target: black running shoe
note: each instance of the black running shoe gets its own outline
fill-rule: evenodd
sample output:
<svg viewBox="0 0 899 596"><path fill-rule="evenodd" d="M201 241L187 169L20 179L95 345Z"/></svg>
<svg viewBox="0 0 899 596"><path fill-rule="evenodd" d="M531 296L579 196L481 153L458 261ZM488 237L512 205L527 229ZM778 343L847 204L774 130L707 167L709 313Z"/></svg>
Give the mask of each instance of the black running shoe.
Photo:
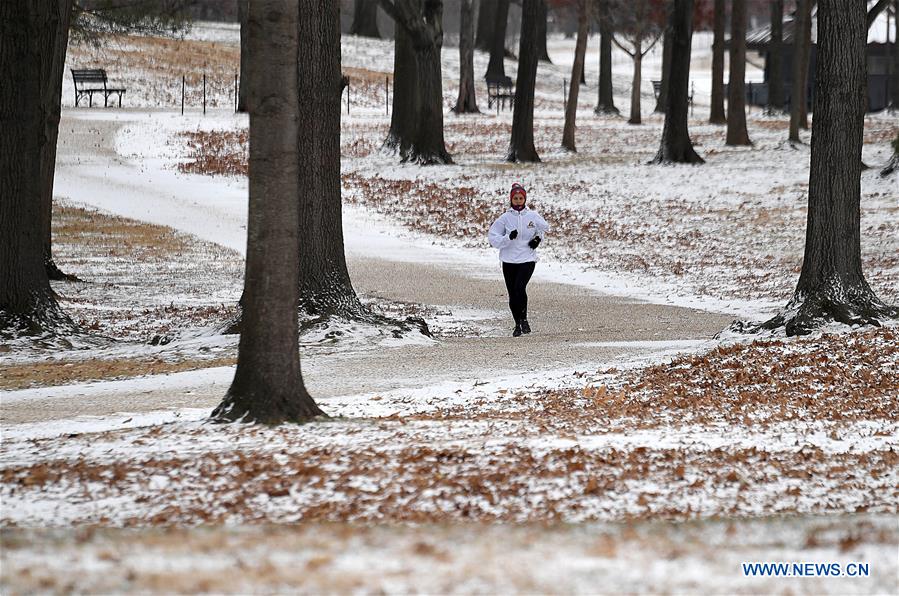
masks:
<svg viewBox="0 0 899 596"><path fill-rule="evenodd" d="M520 324L516 324L512 334L513 337L517 337L521 336L522 332L522 328L521 328Z"/></svg>
<svg viewBox="0 0 899 596"><path fill-rule="evenodd" d="M531 329L527 320L523 318L520 322L520 326L522 334L527 334L531 333Z"/></svg>

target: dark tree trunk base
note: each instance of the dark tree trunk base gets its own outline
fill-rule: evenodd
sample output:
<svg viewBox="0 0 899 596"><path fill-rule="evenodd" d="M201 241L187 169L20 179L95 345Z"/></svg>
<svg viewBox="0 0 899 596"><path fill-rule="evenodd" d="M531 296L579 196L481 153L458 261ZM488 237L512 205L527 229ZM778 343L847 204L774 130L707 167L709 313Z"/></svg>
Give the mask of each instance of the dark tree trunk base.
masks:
<svg viewBox="0 0 899 596"><path fill-rule="evenodd" d="M298 390L298 394L278 394L254 388L240 387L237 391L233 384L222 401L212 413L210 419L213 423L254 423L274 425L285 423L301 423L308 422L316 418L327 418L326 414L316 405L305 389ZM258 413L260 403L273 404L265 408L269 413Z"/></svg>
<svg viewBox="0 0 899 596"><path fill-rule="evenodd" d="M809 296L797 296L788 304L783 312L762 323L754 323L743 321L735 321L729 328L733 332L752 334L764 331L772 331L783 328L787 336L806 335L829 323L838 323L850 326L858 326L871 325L880 327L884 321L899 318L899 307L886 305L868 288L853 288L851 292L833 289L820 291Z"/></svg>
<svg viewBox="0 0 899 596"><path fill-rule="evenodd" d="M52 281L79 282L84 281L74 275L66 273L59 269L58 267L52 259L45 262L45 267L48 277Z"/></svg>
<svg viewBox="0 0 899 596"><path fill-rule="evenodd" d="M652 160L648 162L648 165L688 164L704 164L705 160L697 154L691 144L679 151L666 151L660 150Z"/></svg>
<svg viewBox="0 0 899 596"><path fill-rule="evenodd" d="M474 105L469 105L469 102L464 102L460 104L459 103L454 107L450 110L457 115L462 114L479 114L481 113L476 104Z"/></svg>
<svg viewBox="0 0 899 596"><path fill-rule="evenodd" d="M446 150L427 150L419 149L412 145L407 145L392 135L385 140L383 147L384 150L399 154L401 163L410 163L424 166L435 165L453 165L454 161Z"/></svg>
<svg viewBox="0 0 899 596"><path fill-rule="evenodd" d="M70 335L78 333L77 326L58 306L54 300L45 302L41 302L27 312L11 312L0 309L0 339L8 340L23 337Z"/></svg>
<svg viewBox="0 0 899 596"><path fill-rule="evenodd" d="M609 106L605 105L597 105L594 109L594 113L598 115L620 115L620 110L613 105Z"/></svg>

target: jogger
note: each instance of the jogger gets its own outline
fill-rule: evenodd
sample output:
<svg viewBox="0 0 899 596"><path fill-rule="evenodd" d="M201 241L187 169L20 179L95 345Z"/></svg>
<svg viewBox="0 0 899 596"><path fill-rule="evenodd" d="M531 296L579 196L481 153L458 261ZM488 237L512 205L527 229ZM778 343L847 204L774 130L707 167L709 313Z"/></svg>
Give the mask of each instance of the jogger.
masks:
<svg viewBox="0 0 899 596"><path fill-rule="evenodd" d="M516 323L512 335L516 337L531 332L527 317L528 300L526 290L527 285L534 271L537 258L536 250L548 229L548 224L537 212L525 207L526 191L519 183L513 184L510 193L510 209L494 222L489 229L488 238L491 245L499 249L499 256L503 266L503 273L509 297L509 307Z"/></svg>

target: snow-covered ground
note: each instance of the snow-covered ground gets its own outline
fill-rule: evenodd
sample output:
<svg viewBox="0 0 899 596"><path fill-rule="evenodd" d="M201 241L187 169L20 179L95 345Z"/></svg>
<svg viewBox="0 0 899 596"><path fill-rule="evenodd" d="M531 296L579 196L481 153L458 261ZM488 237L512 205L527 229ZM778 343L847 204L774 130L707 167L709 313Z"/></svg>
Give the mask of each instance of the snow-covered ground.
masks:
<svg viewBox="0 0 899 596"><path fill-rule="evenodd" d="M129 88L125 110L64 109L57 180L57 263L86 282L54 286L83 327L116 341L15 344L0 352L2 427L0 488L3 555L2 591L520 591L732 591L895 592L899 471L899 344L894 326L875 331L836 329L806 340L713 338L732 318L762 318L787 302L801 263L809 153L786 144L785 119L749 113L751 148L725 147L722 128L706 125L710 64L708 36L695 35L693 75L698 101L689 125L705 166L645 166L657 147L662 119L650 114L661 49L644 61L643 126L592 113L597 69L594 38L579 101L577 155L560 151L563 82L570 74L573 40L551 39L552 65L540 65L535 122L540 165L509 165L503 159L512 119L509 112L445 118L446 139L457 165L421 168L379 151L390 123L383 107L384 76L392 70L392 43L346 37L342 63L354 82L350 113L343 118L344 237L352 274L364 301L391 314L423 316L436 333L433 339L412 333L400 338L359 327L319 329L303 338L303 370L331 421L281 429L212 425L204 421L232 378L236 341L217 334L240 295L246 219L246 180L241 174L209 175L181 171L199 161L191 132L238 139L224 149L231 165L244 161L246 117L231 113L228 86L236 67L236 30L211 25L197 28L187 42L122 37L111 52L74 46L70 65L102 63ZM520 180L552 225L531 290L536 334L511 344L495 254L483 240L486 224L504 208L508 185ZM899 186L869 169L862 178L862 245L867 277L884 299L899 300ZM261 545L259 530L232 526L328 522L271 532L282 539L263 556L269 571L247 580L222 583L221 562L203 543ZM783 581L742 578L740 561L870 562L872 578ZM866 118L865 162L885 162L898 122L882 113ZM631 62L615 49L615 89L618 108L627 107ZM444 47L444 103L454 105L459 51ZM140 534L71 534L67 527L145 527ZM66 584L50 578L61 560L89 572ZM198 113L196 82L207 69L211 110ZM467 522L580 522L575 526L443 525ZM187 115L180 114L181 63L193 83ZM224 524L217 529L157 532L152 526ZM373 528L345 522L411 522L422 526ZM311 572L301 583L282 570L293 565ZM115 552L134 543L145 558ZM486 69L486 55L475 53L475 72ZM14 526L58 528L60 533L18 529ZM178 572L208 569L212 577ZM452 582L461 569L470 582Z"/></svg>

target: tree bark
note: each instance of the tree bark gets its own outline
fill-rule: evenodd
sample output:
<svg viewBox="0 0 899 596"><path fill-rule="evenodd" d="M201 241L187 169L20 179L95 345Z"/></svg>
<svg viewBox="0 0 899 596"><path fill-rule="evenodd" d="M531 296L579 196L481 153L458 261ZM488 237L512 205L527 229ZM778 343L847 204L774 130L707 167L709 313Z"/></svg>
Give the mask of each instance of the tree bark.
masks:
<svg viewBox="0 0 899 596"><path fill-rule="evenodd" d="M237 0L238 8L238 17L240 28L240 52L238 102L238 112L243 113L248 112L249 108L247 103L249 94L249 85L244 84L245 79L249 77L249 72L247 40L247 18L250 0Z"/></svg>
<svg viewBox="0 0 899 596"><path fill-rule="evenodd" d="M250 87L250 138L248 234L242 329L238 349L238 360L234 379L222 402L212 413L212 419L221 422L254 422L270 424L304 421L322 414L304 386L300 366L296 305L299 299L300 225L299 198L307 191L301 188L299 151L301 114L307 123L312 117L310 99L304 100L300 94L298 64L321 59L316 50L322 41L315 33L323 15L320 3L329 4L332 0L253 0L249 7L248 32ZM300 41L300 25L307 35Z"/></svg>
<svg viewBox="0 0 899 596"><path fill-rule="evenodd" d="M536 40L537 34L537 21L539 17L539 0L523 0L520 42L519 49L519 65L516 83L515 100L511 137L507 160L513 162L540 162L534 143L533 126L534 97L537 66Z"/></svg>
<svg viewBox="0 0 899 596"><path fill-rule="evenodd" d="M395 32L394 77L394 85L392 103L391 125L385 145L390 148L395 149L402 156L408 155L417 131L420 99L415 51L409 35L403 27L397 26Z"/></svg>
<svg viewBox="0 0 899 596"><path fill-rule="evenodd" d="M485 78L492 80L500 80L506 76L504 67L505 47L505 42L508 16L509 0L496 0L497 4L495 15L494 29L491 41L489 61L486 73Z"/></svg>
<svg viewBox="0 0 899 596"><path fill-rule="evenodd" d="M63 57L54 56L63 46L60 38L67 33L57 0L15 0L0 3L0 91L0 196L0 337L8 337L72 331L73 325L59 307L50 286L44 260L46 199L53 190L46 188L48 181L45 169L55 151L47 132L59 123L48 110L50 100L57 91L54 76Z"/></svg>
<svg viewBox="0 0 899 596"><path fill-rule="evenodd" d="M66 274L57 267L52 255L52 206L58 136L62 99L61 94L65 68L65 62L72 12L72 0L58 0L55 7L58 30L56 34L51 56L51 78L44 108L47 115L46 142L42 156L42 175L44 179L42 191L41 211L42 233L44 241L44 261L49 279L56 281L78 281L77 277Z"/></svg>
<svg viewBox="0 0 899 596"><path fill-rule="evenodd" d="M650 163L660 164L675 163L704 163L703 159L696 154L689 136L687 123L689 72L691 49L693 0L674 0L674 8L670 16L666 37L671 39L671 60L669 93L660 148L656 156Z"/></svg>
<svg viewBox="0 0 899 596"><path fill-rule="evenodd" d="M891 99L890 108L894 111L899 109L899 0L894 0L893 7L893 40L891 59L891 83L890 87L891 91Z"/></svg>
<svg viewBox="0 0 899 596"><path fill-rule="evenodd" d="M771 0L770 5L771 31L771 40L769 45L768 100L767 110L769 114L782 112L784 107L783 84L783 10L784 0Z"/></svg>
<svg viewBox="0 0 899 596"><path fill-rule="evenodd" d="M423 3L413 0L381 0L381 5L396 23L398 32L396 38L394 112L390 135L386 144L393 147L398 147L403 161L427 165L452 163L452 159L446 150L443 132L443 105L441 63L440 58L443 38L442 19L443 0L427 0ZM414 65L415 82L400 79L402 69L409 69ZM409 93L418 97L411 101L412 111L405 110L410 100L397 97L401 93ZM398 123L400 119L415 120L413 125ZM407 53L412 50L411 65ZM409 74L403 71L403 79Z"/></svg>
<svg viewBox="0 0 899 596"><path fill-rule="evenodd" d="M731 22L731 43L729 63L728 110L726 144L732 146L751 145L747 130L745 108L745 75L746 53L745 39L746 25L746 5L745 0L733 0Z"/></svg>
<svg viewBox="0 0 899 596"><path fill-rule="evenodd" d="M575 134L577 106L580 85L578 73L582 73L584 69L588 29L587 0L578 0L578 29L574 61L572 67L572 74L569 87L568 100L566 107L562 143L562 147L576 153ZM538 0L542 6L544 0Z"/></svg>
<svg viewBox="0 0 899 596"><path fill-rule="evenodd" d="M724 86L723 82L724 66L724 58L726 7L725 0L714 0L714 30L712 74L711 102L709 123L714 124L725 124L727 121L724 104Z"/></svg>
<svg viewBox="0 0 899 596"><path fill-rule="evenodd" d="M478 13L477 32L475 48L482 51L490 52L493 44L493 38L496 27L496 18L497 0L480 0Z"/></svg>
<svg viewBox="0 0 899 596"><path fill-rule="evenodd" d="M791 120L790 118L789 141L797 143L801 142L799 135L799 128L807 129L807 74L809 58L809 47L806 43L806 31L808 31L810 41L810 22L811 0L797 0L796 19L794 26L793 39L793 60L792 69L793 75L790 105Z"/></svg>
<svg viewBox="0 0 899 596"><path fill-rule="evenodd" d="M467 113L479 113L476 99L474 77L473 55L474 51L473 37L474 33L473 26L473 13L472 0L460 0L460 42L459 46L460 62L460 76L459 93L456 104L453 110L456 114Z"/></svg>
<svg viewBox="0 0 899 596"><path fill-rule="evenodd" d="M866 21L865 4L854 0L820 0L818 14L817 92L812 134L809 182L809 204L803 265L794 295L785 312L760 326L767 329L784 327L787 335L806 334L823 324L834 321L850 325L863 324L879 325L883 319L899 316L899 308L887 306L877 298L863 275L860 246L860 196L861 160L866 99Z"/></svg>
<svg viewBox="0 0 899 596"><path fill-rule="evenodd" d="M547 32L548 10L546 3L546 0L540 0L540 14L538 20L538 60L552 64L552 62L548 54L547 41Z"/></svg>
<svg viewBox="0 0 899 596"><path fill-rule="evenodd" d="M354 14L350 34L380 39L381 35L378 28L377 20L378 0L355 0L354 5Z"/></svg>
<svg viewBox="0 0 899 596"><path fill-rule="evenodd" d="M598 114L618 114L619 111L614 104L613 93L612 68L612 29L608 17L605 13L607 9L604 5L600 10L599 23L600 33L598 102L594 112Z"/></svg>
<svg viewBox="0 0 899 596"><path fill-rule="evenodd" d="M664 113L668 105L668 97L670 88L669 84L672 60L673 46L673 40L668 30L665 31L663 42L662 71L660 90L654 110L657 113Z"/></svg>

